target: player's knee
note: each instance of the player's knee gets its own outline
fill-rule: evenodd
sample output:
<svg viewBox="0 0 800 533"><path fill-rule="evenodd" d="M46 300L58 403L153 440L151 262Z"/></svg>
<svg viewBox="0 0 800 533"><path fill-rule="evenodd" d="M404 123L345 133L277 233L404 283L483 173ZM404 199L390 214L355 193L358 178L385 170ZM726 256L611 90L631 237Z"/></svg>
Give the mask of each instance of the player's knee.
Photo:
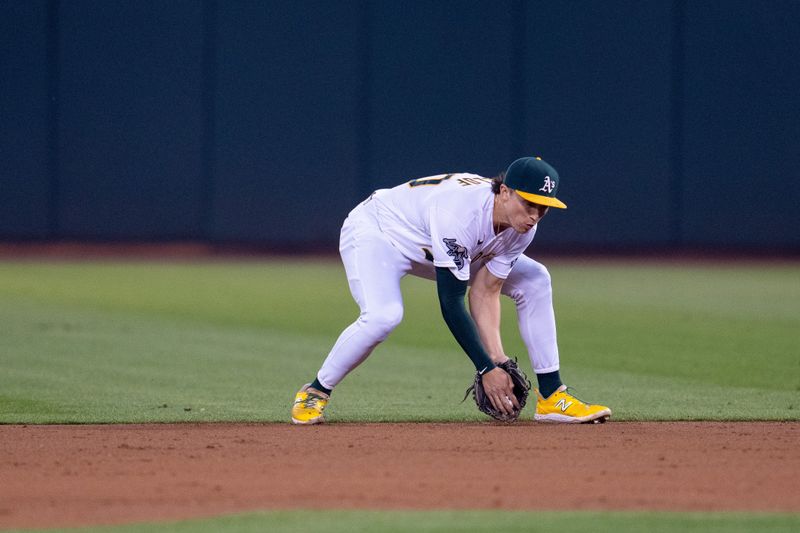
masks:
<svg viewBox="0 0 800 533"><path fill-rule="evenodd" d="M522 286L522 292L527 296L540 298L543 296L548 296L552 294L551 276L547 268L543 265L536 263L528 271Z"/></svg>
<svg viewBox="0 0 800 533"><path fill-rule="evenodd" d="M381 327L390 331L399 325L403 317L403 306L398 304L384 307L376 316L377 322Z"/></svg>
<svg viewBox="0 0 800 533"><path fill-rule="evenodd" d="M403 305L390 305L382 308L380 310L367 312L361 315L360 319L364 327L369 330L373 337L377 340L382 340L386 338L391 331L397 327L403 318Z"/></svg>

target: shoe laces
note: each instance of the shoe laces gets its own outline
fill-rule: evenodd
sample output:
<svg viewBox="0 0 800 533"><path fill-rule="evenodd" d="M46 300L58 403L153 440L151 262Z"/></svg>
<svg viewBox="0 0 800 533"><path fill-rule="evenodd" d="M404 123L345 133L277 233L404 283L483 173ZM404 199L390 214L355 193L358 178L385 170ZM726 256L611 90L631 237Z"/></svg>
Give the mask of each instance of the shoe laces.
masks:
<svg viewBox="0 0 800 533"><path fill-rule="evenodd" d="M574 393L574 388L569 386L566 386L566 388L563 392L585 405L590 405L589 403L585 401L580 398L575 394Z"/></svg>
<svg viewBox="0 0 800 533"><path fill-rule="evenodd" d="M302 402L302 406L307 409L313 409L317 408L319 402L326 399L324 397L317 395L313 393L307 393L306 398Z"/></svg>

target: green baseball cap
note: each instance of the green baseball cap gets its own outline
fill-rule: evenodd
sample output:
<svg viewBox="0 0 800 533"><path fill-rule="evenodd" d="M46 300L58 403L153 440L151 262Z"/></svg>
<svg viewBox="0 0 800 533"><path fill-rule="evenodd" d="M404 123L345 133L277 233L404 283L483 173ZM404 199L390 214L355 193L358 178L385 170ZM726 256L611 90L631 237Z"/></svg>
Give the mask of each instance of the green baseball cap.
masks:
<svg viewBox="0 0 800 533"><path fill-rule="evenodd" d="M558 208L567 209L566 205L556 198L559 181L558 173L553 167L538 157L523 157L513 162L508 168L505 174L504 184L512 189L524 199L537 204Z"/></svg>

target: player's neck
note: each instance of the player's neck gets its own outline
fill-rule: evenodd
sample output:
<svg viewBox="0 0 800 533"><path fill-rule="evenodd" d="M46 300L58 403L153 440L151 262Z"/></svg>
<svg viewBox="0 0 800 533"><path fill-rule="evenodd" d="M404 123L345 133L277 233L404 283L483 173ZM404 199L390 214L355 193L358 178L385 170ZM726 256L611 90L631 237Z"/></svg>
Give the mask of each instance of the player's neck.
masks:
<svg viewBox="0 0 800 533"><path fill-rule="evenodd" d="M492 223L495 235L500 233L510 226L505 223L505 213L503 207L500 203L500 195L498 194L494 196L492 218Z"/></svg>

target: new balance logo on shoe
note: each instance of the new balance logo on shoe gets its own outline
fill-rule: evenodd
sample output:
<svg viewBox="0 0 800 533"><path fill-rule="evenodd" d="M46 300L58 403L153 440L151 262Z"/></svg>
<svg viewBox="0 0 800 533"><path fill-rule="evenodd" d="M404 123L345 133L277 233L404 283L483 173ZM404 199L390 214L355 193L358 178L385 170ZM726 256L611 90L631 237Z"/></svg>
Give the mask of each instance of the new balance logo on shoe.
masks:
<svg viewBox="0 0 800 533"><path fill-rule="evenodd" d="M566 400L562 398L555 405L555 406L560 408L562 412L565 412L573 402L571 401L567 402Z"/></svg>

